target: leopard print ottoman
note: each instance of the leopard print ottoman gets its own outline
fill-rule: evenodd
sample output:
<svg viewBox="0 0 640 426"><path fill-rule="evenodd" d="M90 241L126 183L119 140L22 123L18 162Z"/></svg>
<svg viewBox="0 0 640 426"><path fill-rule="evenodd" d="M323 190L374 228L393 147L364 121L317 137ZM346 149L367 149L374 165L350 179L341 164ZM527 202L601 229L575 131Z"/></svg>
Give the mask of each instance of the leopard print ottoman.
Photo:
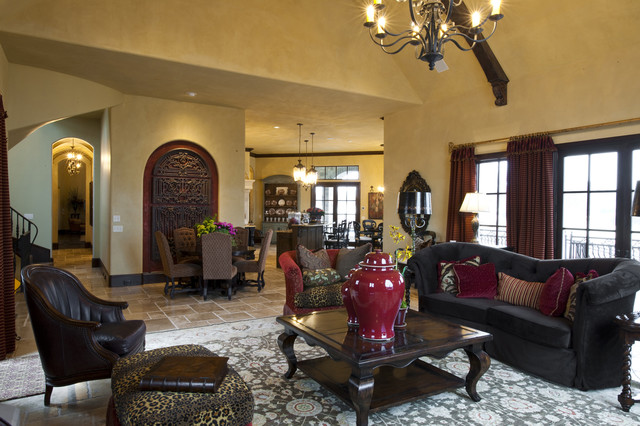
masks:
<svg viewBox="0 0 640 426"><path fill-rule="evenodd" d="M158 362L166 356L215 356L215 354L201 345L182 345L151 350L119 359L113 368L112 377L112 396L118 420L123 425L146 425L150 424L185 425L199 424L204 425L250 425L253 417L254 399L250 389L236 371L230 368L216 393L167 392L155 391L142 391L138 389L141 378Z"/></svg>

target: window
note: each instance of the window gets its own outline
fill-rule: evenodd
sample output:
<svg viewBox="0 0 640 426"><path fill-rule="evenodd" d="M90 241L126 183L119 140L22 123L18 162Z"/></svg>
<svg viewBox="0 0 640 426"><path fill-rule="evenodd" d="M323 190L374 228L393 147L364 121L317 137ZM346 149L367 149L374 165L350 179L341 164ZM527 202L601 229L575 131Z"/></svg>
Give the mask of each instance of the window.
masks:
<svg viewBox="0 0 640 426"><path fill-rule="evenodd" d="M359 166L355 165L350 166L320 166L316 167L318 174L318 180L359 180Z"/></svg>
<svg viewBox="0 0 640 426"><path fill-rule="evenodd" d="M488 198L489 212L480 212L478 215L479 222L478 237L479 242L483 244L506 246L506 193L507 171L507 163L506 159L491 159L489 160L479 161L477 174L478 192L486 194Z"/></svg>
<svg viewBox="0 0 640 426"><path fill-rule="evenodd" d="M558 254L563 258L631 257L640 260L640 218L630 217L631 203L636 180L640 180L640 135L603 139L598 141L558 145L558 159L556 191L558 206L556 221L556 246Z"/></svg>

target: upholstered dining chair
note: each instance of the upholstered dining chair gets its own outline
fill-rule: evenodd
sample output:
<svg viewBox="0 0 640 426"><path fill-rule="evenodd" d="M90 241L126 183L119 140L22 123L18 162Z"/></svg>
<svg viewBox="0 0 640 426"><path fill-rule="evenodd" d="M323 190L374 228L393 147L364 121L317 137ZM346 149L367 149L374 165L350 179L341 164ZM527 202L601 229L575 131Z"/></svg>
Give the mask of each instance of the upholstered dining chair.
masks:
<svg viewBox="0 0 640 426"><path fill-rule="evenodd" d="M232 263L232 236L221 232L215 232L201 235L202 245L203 277L204 281L203 290L203 299L207 301L208 280L221 280L227 283L227 296L230 301L234 285L234 278L236 277L238 270Z"/></svg>
<svg viewBox="0 0 640 426"><path fill-rule="evenodd" d="M233 263L237 268L237 269L242 285L253 285L257 286L259 293L265 285L264 274L268 252L273 234L273 229L268 229L263 238L259 254L257 260L241 260ZM257 276L255 280L246 280L246 273L257 273Z"/></svg>
<svg viewBox="0 0 640 426"><path fill-rule="evenodd" d="M127 302L118 302L102 300L89 293L76 276L64 270L48 265L33 264L23 268L21 274L27 306L46 382L44 401L45 406L49 406L53 388L91 380L110 378L113 365L119 358L143 351L145 346L146 325L142 320L125 320L123 312L128 306Z"/></svg>
<svg viewBox="0 0 640 426"><path fill-rule="evenodd" d="M245 251L248 249L249 235L249 230L241 227L235 228L236 233L233 237L235 244L233 247L233 251ZM245 257L241 256L233 256L232 260L234 263L245 259Z"/></svg>
<svg viewBox="0 0 640 426"><path fill-rule="evenodd" d="M173 237L177 263L193 263L197 264L201 263L200 257L196 254L197 250L197 242L195 228L181 227L173 230Z"/></svg>
<svg viewBox="0 0 640 426"><path fill-rule="evenodd" d="M175 263L172 256L168 240L162 231L156 231L155 236L160 254L163 267L163 272L166 281L164 291L165 295L169 293L172 300L176 292L194 291L195 290L199 291L201 286L202 267L198 264L186 263ZM196 281L197 287L184 285L179 281L177 285L175 280L181 278L189 278Z"/></svg>

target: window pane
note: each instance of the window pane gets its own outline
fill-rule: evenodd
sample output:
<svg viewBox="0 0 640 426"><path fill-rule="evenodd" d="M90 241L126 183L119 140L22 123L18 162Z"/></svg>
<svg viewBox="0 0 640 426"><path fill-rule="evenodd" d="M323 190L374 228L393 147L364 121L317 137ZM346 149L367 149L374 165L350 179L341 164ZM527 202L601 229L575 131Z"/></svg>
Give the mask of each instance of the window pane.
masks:
<svg viewBox="0 0 640 426"><path fill-rule="evenodd" d="M324 200L324 190L323 192L324 187L318 186L315 187L315 192L316 202L320 201L320 202Z"/></svg>
<svg viewBox="0 0 640 426"><path fill-rule="evenodd" d="M588 155L580 155L578 156L569 156L564 159L564 191L587 191L588 175Z"/></svg>
<svg viewBox="0 0 640 426"><path fill-rule="evenodd" d="M487 200L489 211L485 212L481 212L478 214L479 224L484 225L491 226L491 225L495 226L497 222L497 214L496 210L497 206L497 195L487 195Z"/></svg>
<svg viewBox="0 0 640 426"><path fill-rule="evenodd" d="M500 161L499 172L499 192L504 193L506 193L507 187L507 170L508 165L506 160L502 160Z"/></svg>
<svg viewBox="0 0 640 426"><path fill-rule="evenodd" d="M631 258L640 261L640 233L632 232L632 237ZM636 217L636 218L633 219L640 219Z"/></svg>
<svg viewBox="0 0 640 426"><path fill-rule="evenodd" d="M316 169L318 173L318 178L319 180L323 180L326 179L326 172L325 167L321 166L317 166Z"/></svg>
<svg viewBox="0 0 640 426"><path fill-rule="evenodd" d="M498 171L499 163L496 161L489 162L484 162L479 164L478 192L483 193L494 193L498 192Z"/></svg>
<svg viewBox="0 0 640 426"><path fill-rule="evenodd" d="M610 230L615 230L616 198L616 193L592 193L590 199L589 228L593 229Z"/></svg>
<svg viewBox="0 0 640 426"><path fill-rule="evenodd" d="M332 167L326 167L326 179L333 180L331 179L336 179L336 167L330 166Z"/></svg>
<svg viewBox="0 0 640 426"><path fill-rule="evenodd" d="M562 258L569 259L586 258L586 230L563 230Z"/></svg>
<svg viewBox="0 0 640 426"><path fill-rule="evenodd" d="M498 225L501 226L505 226L506 228L506 195L504 194L500 194L499 197L499 206Z"/></svg>
<svg viewBox="0 0 640 426"><path fill-rule="evenodd" d="M359 178L359 166L348 166L348 179L358 180Z"/></svg>
<svg viewBox="0 0 640 426"><path fill-rule="evenodd" d="M617 190L617 152L610 152L608 153L592 154L591 157L590 184L590 190Z"/></svg>
<svg viewBox="0 0 640 426"><path fill-rule="evenodd" d="M337 179L347 179L348 167L346 166L338 166L337 169L337 176L336 174Z"/></svg>
<svg viewBox="0 0 640 426"><path fill-rule="evenodd" d="M581 194L564 194L563 199L563 228L577 228L586 229L587 225L587 196L585 192Z"/></svg>

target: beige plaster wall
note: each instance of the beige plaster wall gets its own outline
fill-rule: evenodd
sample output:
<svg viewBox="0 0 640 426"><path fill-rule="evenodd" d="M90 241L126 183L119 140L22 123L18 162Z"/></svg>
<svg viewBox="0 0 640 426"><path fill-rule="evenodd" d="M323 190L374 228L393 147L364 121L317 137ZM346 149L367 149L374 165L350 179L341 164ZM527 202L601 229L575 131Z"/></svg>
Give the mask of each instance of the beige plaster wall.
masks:
<svg viewBox="0 0 640 426"><path fill-rule="evenodd" d="M94 257L100 260L108 272L111 268L111 254L110 250L111 238L110 226L111 224L110 214L111 192L111 151L110 116L110 110L104 109L100 122L100 143L99 147L100 157L100 163L94 157L94 163L98 169L95 174L94 189L94 200L95 204L94 211Z"/></svg>
<svg viewBox="0 0 640 426"><path fill-rule="evenodd" d="M361 189L361 209L360 216L361 220L367 218L367 194L371 185L372 187L384 186L384 155L348 155L315 157L314 166L326 166L359 165ZM269 157L265 158L255 158L255 206L254 215L257 227L261 228L264 212L264 186L263 179L273 175L292 175L293 166L297 163L297 157ZM310 190L304 190L300 185L300 202L299 206L301 211L306 210L310 205ZM393 203L395 207L395 197Z"/></svg>
<svg viewBox="0 0 640 426"><path fill-rule="evenodd" d="M170 141L185 140L198 144L208 151L215 160L218 170L219 182L218 219L238 224L243 221L244 192L244 110L170 101L144 97L126 96L123 103L111 109L110 135L111 147L111 199L109 217L119 214L124 233L111 233L110 275L141 273L142 269L143 215L142 207L143 197L143 175L147 160L156 148Z"/></svg>
<svg viewBox="0 0 640 426"><path fill-rule="evenodd" d="M14 64L9 64L9 82L12 93L6 108L11 108L12 113L7 122L8 131L36 126L55 120L99 110L122 102L122 94L110 88L87 80L43 69ZM11 140L9 144L13 145L19 141Z"/></svg>
<svg viewBox="0 0 640 426"><path fill-rule="evenodd" d="M7 81L9 63L8 62L4 51L1 44L0 46L0 92L3 96L3 98L6 97ZM3 100L3 103L7 102ZM5 107L6 110L6 104Z"/></svg>

